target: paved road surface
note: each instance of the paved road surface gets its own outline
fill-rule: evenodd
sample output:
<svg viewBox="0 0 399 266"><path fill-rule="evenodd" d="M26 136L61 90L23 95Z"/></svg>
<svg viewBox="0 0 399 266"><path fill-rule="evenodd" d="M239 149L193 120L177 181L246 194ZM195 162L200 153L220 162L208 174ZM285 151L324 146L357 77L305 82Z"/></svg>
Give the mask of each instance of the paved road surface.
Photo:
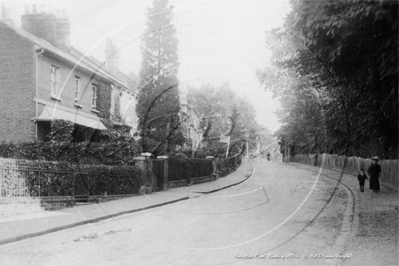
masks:
<svg viewBox="0 0 399 266"><path fill-rule="evenodd" d="M94 224L82 226L6 245L0 246L0 265L231 265L333 265L341 260L320 258L325 255L334 256L339 252L336 241L341 232L342 221L348 200L347 192L333 180L304 169L281 163L263 162L255 165L254 175L245 182L237 186L193 199L162 207L119 217ZM332 199L331 193L337 188ZM317 258L304 258L313 255Z"/></svg>

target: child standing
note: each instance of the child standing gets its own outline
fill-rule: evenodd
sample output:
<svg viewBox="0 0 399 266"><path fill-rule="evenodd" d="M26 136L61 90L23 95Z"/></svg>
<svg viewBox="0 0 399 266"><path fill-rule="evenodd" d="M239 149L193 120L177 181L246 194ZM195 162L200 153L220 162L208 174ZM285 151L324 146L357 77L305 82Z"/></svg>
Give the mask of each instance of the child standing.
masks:
<svg viewBox="0 0 399 266"><path fill-rule="evenodd" d="M364 192L364 189L365 179L367 179L367 175L365 174L363 169L360 169L360 173L358 175L358 179L361 193L362 192Z"/></svg>

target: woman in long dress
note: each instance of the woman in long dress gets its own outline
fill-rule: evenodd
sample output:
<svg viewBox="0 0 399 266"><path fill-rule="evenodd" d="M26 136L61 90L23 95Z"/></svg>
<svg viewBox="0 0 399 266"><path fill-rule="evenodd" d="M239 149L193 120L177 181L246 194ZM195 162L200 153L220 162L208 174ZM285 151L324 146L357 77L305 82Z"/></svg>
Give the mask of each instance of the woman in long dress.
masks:
<svg viewBox="0 0 399 266"><path fill-rule="evenodd" d="M372 163L368 170L368 172L370 176L370 189L374 191L372 192L376 192L380 191L379 175L381 171L381 168L379 164L378 163L379 160L378 157L373 157L372 159Z"/></svg>

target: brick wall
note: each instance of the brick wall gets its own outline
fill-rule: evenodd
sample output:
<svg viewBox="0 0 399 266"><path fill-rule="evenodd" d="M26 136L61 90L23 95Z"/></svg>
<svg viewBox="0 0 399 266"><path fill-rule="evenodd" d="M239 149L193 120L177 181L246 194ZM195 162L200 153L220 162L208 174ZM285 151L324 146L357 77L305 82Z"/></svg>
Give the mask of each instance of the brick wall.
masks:
<svg viewBox="0 0 399 266"><path fill-rule="evenodd" d="M86 69L80 66L76 66L72 63L46 50L42 53L36 55L36 51L37 47L34 43L19 35L11 29L4 23L0 21L0 125L0 141L13 141L18 142L34 140L38 135L40 140L48 129L47 125L39 128L31 119L40 115L43 107L40 100L36 107L35 98L70 108L74 110L78 109L85 113L98 116L98 112L93 112L92 103L93 93L92 84L97 85L97 90L100 91L105 83L106 88L109 84L100 77L94 75ZM58 67L58 89L60 93L58 99L53 98L51 94L51 70L52 66ZM75 77L79 77L80 88L79 103L75 104Z"/></svg>
<svg viewBox="0 0 399 266"><path fill-rule="evenodd" d="M0 45L0 134L0 141L13 141L18 142L32 140L35 138L35 125L31 120L35 115L35 105L33 99L35 95L35 52L32 44L20 37L13 31L7 27L4 23L0 21L0 34L1 38Z"/></svg>
<svg viewBox="0 0 399 266"><path fill-rule="evenodd" d="M82 106L81 110L87 113L93 114L91 104L93 95L91 85L93 83L98 85L100 81L96 78L90 81L91 73L82 70L78 67L75 68L74 65L66 63L65 61L58 59L45 52L39 56L38 71L38 98L60 104L63 106L75 109L75 77L78 76L80 85L80 100L78 104ZM53 65L59 68L58 73L58 88L60 92L60 101L51 98L51 68ZM99 86L96 87L99 89Z"/></svg>

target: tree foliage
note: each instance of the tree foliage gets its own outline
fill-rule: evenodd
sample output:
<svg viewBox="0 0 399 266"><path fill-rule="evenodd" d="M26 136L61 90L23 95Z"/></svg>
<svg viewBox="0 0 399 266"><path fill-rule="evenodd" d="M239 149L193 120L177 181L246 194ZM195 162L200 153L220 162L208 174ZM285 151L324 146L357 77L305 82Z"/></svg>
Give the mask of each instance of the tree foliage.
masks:
<svg viewBox="0 0 399 266"><path fill-rule="evenodd" d="M183 140L182 134L177 130L180 120L179 116L180 106L178 91L178 81L177 77L179 62L178 60L176 31L172 23L173 15L172 6L168 6L168 0L153 0L153 6L148 9L146 27L146 31L142 38L142 54L143 56L140 73L140 89L136 109L139 119L139 127L142 131L143 139L143 150L150 151L159 146L160 153L169 153L169 146L175 144L181 144ZM158 144L166 139L165 144L160 145ZM174 131L169 138L171 130ZM162 93L167 89L167 93ZM160 96L156 101L153 100ZM142 121L146 121L145 125Z"/></svg>
<svg viewBox="0 0 399 266"><path fill-rule="evenodd" d="M38 141L19 143L8 143L6 142L0 143L0 157L9 158L35 160L56 161L82 165L80 164L113 165L134 165L134 157L139 156L139 145L127 131L122 128L118 129L113 129L109 123L108 129L101 132L101 140L94 142L90 140L79 142L75 140L77 128L72 122L61 120L54 120L51 126L51 130L48 136L49 141L44 142Z"/></svg>
<svg viewBox="0 0 399 266"><path fill-rule="evenodd" d="M99 112L100 110L99 116L103 119L108 119L111 115L110 111L111 107L111 103L112 89L110 85L106 85L102 83L99 83L99 89L97 92L97 105L96 107ZM92 83L87 83L90 84Z"/></svg>
<svg viewBox="0 0 399 266"><path fill-rule="evenodd" d="M326 152L353 155L366 157L375 154L388 158L396 158L398 153L398 45L398 1L376 1L344 0L312 1L300 0L292 2L292 11L287 17L284 27L267 33L267 44L273 53L273 64L258 72L259 80L282 101L282 109L279 114L280 118L284 125L278 133L284 144L288 144L297 152Z"/></svg>
<svg viewBox="0 0 399 266"><path fill-rule="evenodd" d="M225 135L230 136L230 144L229 155L241 154L243 145L246 141L245 130L249 131L251 140L249 143L252 150L256 145L255 139L263 129L255 120L256 112L252 105L247 99L239 97L230 87L229 83L224 83L218 86L214 86L210 84L204 84L198 87L194 86L189 87L187 96L188 102L196 108L203 118L201 125L204 134L203 151L206 155L219 156L223 157L226 153L227 144L219 141L221 135Z"/></svg>

